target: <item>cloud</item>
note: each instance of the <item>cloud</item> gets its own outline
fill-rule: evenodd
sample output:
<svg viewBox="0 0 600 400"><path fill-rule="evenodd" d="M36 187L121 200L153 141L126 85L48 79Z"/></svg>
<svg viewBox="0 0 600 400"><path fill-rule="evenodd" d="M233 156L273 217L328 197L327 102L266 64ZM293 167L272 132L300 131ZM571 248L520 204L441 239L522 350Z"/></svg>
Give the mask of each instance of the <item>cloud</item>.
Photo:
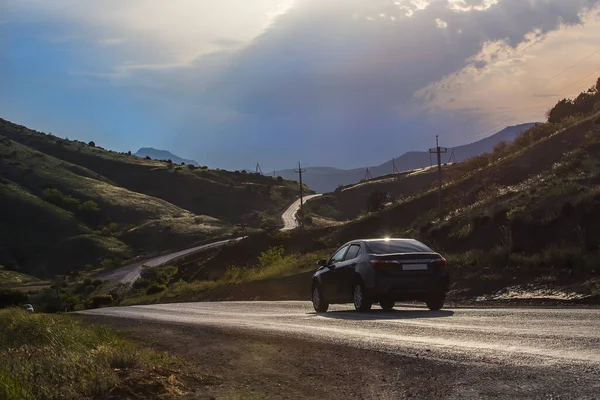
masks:
<svg viewBox="0 0 600 400"><path fill-rule="evenodd" d="M446 22L439 18L438 17L435 21L437 27L440 28L447 28L448 26L448 24Z"/></svg>
<svg viewBox="0 0 600 400"><path fill-rule="evenodd" d="M594 43L596 25L588 10L597 10L600 0L397 0L304 0L208 1L178 0L165 5L162 0L100 1L57 0L50 2L23 0L17 6L30 11L25 18L61 20L89 38L116 61L108 68L86 72L159 103L157 114L175 121L181 146L187 150L197 148L232 164L237 158L265 156L277 164L299 157L308 162L348 166L389 158L409 149L425 147L424 142L442 129L448 142L468 141L512 114L513 102L521 108L531 107L532 94L548 94L546 76L557 65L569 64L559 52L568 50L573 62ZM99 45L108 38L123 38L118 46ZM533 118L541 114L516 112L514 118ZM559 80L573 78L570 72ZM515 103L517 96L525 101Z"/></svg>

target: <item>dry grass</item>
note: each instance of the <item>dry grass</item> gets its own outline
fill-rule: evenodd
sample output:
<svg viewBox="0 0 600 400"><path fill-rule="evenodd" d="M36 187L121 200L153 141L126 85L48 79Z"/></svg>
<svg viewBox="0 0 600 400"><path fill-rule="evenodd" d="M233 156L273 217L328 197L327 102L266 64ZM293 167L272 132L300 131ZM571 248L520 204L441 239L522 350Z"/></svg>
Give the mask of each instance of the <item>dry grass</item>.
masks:
<svg viewBox="0 0 600 400"><path fill-rule="evenodd" d="M73 317L57 315L31 314L19 309L0 310L0 398L8 400L106 398L110 392L128 380L127 385L135 384L135 379L146 380L159 368L176 365L176 361L163 354L140 348L122 339L113 332L104 327L87 325ZM163 385L162 390L168 389Z"/></svg>

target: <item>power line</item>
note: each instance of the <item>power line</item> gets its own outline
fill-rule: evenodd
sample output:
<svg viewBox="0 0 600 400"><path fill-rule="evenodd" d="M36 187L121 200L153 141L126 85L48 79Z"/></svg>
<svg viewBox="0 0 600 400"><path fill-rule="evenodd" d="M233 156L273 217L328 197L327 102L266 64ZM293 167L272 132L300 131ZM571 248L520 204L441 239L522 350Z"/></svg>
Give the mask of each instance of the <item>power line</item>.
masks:
<svg viewBox="0 0 600 400"><path fill-rule="evenodd" d="M563 70L550 78L548 79L553 79L572 69L573 68L578 65L594 56L600 53L600 49L580 60L574 64Z"/></svg>

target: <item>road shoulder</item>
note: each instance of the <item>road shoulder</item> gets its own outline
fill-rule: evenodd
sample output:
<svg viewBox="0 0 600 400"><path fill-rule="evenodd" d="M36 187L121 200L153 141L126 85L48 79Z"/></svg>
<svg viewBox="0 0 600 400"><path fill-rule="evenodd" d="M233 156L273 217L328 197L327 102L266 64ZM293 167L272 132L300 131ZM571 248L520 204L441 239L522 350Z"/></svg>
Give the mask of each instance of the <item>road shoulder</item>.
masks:
<svg viewBox="0 0 600 400"><path fill-rule="evenodd" d="M216 378L197 385L195 394L188 398L301 399L316 398L339 399L357 398L400 399L537 398L593 398L594 384L579 376L576 370L554 367L525 367L470 360L463 362L439 360L367 350L340 345L241 330L229 330L189 325L94 316L81 316L89 321L111 325L119 329L129 338L179 357L198 375Z"/></svg>

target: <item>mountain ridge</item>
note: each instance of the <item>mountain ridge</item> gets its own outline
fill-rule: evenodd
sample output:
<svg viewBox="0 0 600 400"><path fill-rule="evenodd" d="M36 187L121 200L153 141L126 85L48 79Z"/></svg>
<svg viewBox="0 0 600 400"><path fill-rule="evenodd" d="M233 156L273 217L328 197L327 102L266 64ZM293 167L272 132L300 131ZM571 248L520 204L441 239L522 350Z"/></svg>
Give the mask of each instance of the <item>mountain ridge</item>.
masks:
<svg viewBox="0 0 600 400"><path fill-rule="evenodd" d="M142 158L149 157L154 160L171 160L174 164L178 164L185 163L186 165L190 165L199 166L198 162L194 160L182 158L174 154L167 150L157 149L150 147L143 147L133 154L136 156Z"/></svg>
<svg viewBox="0 0 600 400"><path fill-rule="evenodd" d="M357 183L366 176L366 168L340 169L333 167L319 166L305 168L306 172L303 175L303 182L318 193L333 192L338 186ZM453 160L458 162L491 151L496 144L503 141L510 142L519 134L537 124L537 122L509 126L498 132L480 140L453 148L454 152ZM375 166L368 166L372 178L392 173L394 163L398 171L406 171L430 166L430 157L429 152L421 151L409 151L396 158ZM274 171L275 175L281 176L285 179L297 180L297 173L292 169ZM447 162L451 153L446 153L441 162Z"/></svg>

